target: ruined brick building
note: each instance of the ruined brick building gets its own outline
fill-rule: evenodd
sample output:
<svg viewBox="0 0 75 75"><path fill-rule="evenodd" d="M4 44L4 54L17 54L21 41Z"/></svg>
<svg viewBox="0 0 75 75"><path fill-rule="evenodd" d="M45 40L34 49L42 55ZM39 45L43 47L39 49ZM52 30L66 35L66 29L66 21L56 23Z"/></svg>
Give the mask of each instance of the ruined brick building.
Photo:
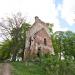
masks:
<svg viewBox="0 0 75 75"><path fill-rule="evenodd" d="M27 36L26 43L26 47L25 52L28 51L30 51L31 54L37 54L39 51L43 53L50 53L48 52L53 53L53 49L52 45L51 38L48 27L48 23L46 23L42 21L36 16L35 18L35 22L34 23L27 32L26 38Z"/></svg>

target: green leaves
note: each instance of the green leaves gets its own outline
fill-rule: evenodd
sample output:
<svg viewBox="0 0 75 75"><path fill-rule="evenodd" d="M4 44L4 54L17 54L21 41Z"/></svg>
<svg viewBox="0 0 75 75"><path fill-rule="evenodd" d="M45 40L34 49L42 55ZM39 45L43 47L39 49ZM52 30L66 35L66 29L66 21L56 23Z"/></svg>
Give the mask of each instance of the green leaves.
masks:
<svg viewBox="0 0 75 75"><path fill-rule="evenodd" d="M24 22L24 23L21 25L21 27L18 27L18 28L14 28L11 30L10 34L12 38L10 40L8 39L3 42L2 43L0 47L0 56L2 59L6 59L10 57L10 52L14 56L12 58L15 60L17 55L20 55L23 58L24 57L25 41L26 41L26 31L29 29L30 26L30 24ZM22 50L20 51L20 50ZM20 52L20 53L19 52ZM14 58L15 57L15 58Z"/></svg>
<svg viewBox="0 0 75 75"><path fill-rule="evenodd" d="M70 57L72 56L75 57L75 33L74 33L70 31L63 32L59 31L58 31L54 33L52 37L53 37L52 40L53 40L53 44L55 53L56 54L62 53L63 55L63 57L67 56L71 56ZM60 55L61 57L61 54Z"/></svg>
<svg viewBox="0 0 75 75"><path fill-rule="evenodd" d="M3 42L2 43L0 47L0 59L2 60L10 58L10 56L12 49L12 40L6 40Z"/></svg>
<svg viewBox="0 0 75 75"><path fill-rule="evenodd" d="M19 54L18 54L21 49L22 55L20 52L20 56L22 56L23 59L24 55L24 52L26 39L26 31L29 29L30 25L30 24L24 22L21 26L20 28L13 28L12 32L11 30L12 41L13 39L13 44L15 44L14 48L15 46L14 50L15 48L14 52L17 54L15 55L19 55ZM14 54L14 53L13 52L13 54Z"/></svg>

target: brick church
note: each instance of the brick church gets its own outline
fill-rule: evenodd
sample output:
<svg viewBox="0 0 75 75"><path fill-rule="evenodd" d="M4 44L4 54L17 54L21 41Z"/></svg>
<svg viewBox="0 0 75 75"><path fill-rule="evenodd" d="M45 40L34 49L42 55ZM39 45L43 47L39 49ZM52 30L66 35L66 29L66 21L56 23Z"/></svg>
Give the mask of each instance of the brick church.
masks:
<svg viewBox="0 0 75 75"><path fill-rule="evenodd" d="M35 19L35 21L33 25L31 26L27 32L26 39L26 43L25 54L27 50L28 51L29 51L31 55L36 54L36 56L39 51L43 53L52 53L52 55L54 51L53 50L51 39L51 38L48 27L49 25L49 24L44 22L39 19L40 18L36 16Z"/></svg>

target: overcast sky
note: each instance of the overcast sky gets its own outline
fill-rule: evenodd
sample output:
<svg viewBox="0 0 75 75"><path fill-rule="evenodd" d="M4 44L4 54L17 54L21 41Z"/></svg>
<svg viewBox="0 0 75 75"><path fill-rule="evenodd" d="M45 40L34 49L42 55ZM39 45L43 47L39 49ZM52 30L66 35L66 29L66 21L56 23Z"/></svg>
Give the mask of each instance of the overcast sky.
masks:
<svg viewBox="0 0 75 75"><path fill-rule="evenodd" d="M53 29L54 31L63 30L63 31L70 30L75 31L75 21L74 23L75 19L75 0L0 0L0 18L4 17L9 16L12 14L17 14L15 13L20 12L25 16L26 16L28 22L33 23L35 15L36 16L37 16L42 20L46 22L53 23L54 23L54 27Z"/></svg>

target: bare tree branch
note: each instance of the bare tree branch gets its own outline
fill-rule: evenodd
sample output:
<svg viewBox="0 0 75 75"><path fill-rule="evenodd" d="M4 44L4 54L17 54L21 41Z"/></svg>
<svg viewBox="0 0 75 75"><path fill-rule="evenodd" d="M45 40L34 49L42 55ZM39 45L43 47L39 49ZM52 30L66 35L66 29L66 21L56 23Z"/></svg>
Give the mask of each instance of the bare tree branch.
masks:
<svg viewBox="0 0 75 75"><path fill-rule="evenodd" d="M12 37L11 33L14 28L18 29L19 28L20 28L25 21L25 19L26 18L22 17L21 13L17 13L17 14L12 16L11 18L9 17L8 16L6 20L4 19L3 18L1 23L0 21L0 29L2 33L2 35L6 37L6 39L10 37L8 37L9 35L12 39Z"/></svg>

